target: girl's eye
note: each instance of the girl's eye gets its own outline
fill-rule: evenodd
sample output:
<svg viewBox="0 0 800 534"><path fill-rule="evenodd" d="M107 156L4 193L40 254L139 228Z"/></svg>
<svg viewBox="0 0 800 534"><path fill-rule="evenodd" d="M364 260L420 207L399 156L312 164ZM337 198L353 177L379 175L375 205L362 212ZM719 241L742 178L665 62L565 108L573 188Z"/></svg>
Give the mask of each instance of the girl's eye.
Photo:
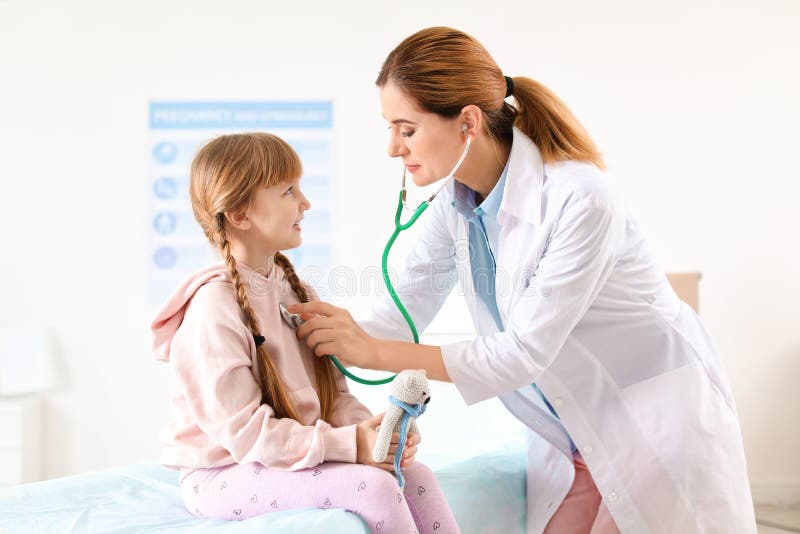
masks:
<svg viewBox="0 0 800 534"><path fill-rule="evenodd" d="M412 130L408 130L410 131L405 131L401 132L401 134L402 136L407 138L412 136L415 132Z"/></svg>
<svg viewBox="0 0 800 534"><path fill-rule="evenodd" d="M290 186L285 192L285 194L292 194L293 192L293 186Z"/></svg>

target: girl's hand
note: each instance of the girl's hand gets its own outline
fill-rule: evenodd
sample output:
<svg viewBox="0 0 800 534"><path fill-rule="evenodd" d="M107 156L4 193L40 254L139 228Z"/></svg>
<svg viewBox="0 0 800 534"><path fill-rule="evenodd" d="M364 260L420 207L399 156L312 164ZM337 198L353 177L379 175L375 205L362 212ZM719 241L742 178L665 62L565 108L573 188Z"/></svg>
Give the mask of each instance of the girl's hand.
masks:
<svg viewBox="0 0 800 534"><path fill-rule="evenodd" d="M360 328L347 310L319 301L295 304L289 307L290 313L300 313L306 322L297 328L297 337L301 340L305 339L307 344L317 356L332 354L341 360L362 368L370 368L375 353L374 346L376 341Z"/></svg>
<svg viewBox="0 0 800 534"><path fill-rule="evenodd" d="M372 458L372 454L378 434L376 428L380 425L385 413L385 412L363 421L357 425L357 463L374 466L385 470L389 472L394 472L394 458L399 440L399 433L394 433L391 440L388 455L383 463L375 463ZM406 467L413 462L417 451L417 446L420 440L417 434L409 433L401 462L401 467Z"/></svg>

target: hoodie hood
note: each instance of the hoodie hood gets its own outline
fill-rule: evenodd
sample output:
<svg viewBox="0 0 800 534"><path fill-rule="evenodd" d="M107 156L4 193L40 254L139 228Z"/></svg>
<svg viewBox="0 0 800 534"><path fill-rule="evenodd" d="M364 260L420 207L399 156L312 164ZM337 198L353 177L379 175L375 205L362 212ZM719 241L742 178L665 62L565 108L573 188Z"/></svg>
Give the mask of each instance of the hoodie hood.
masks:
<svg viewBox="0 0 800 534"><path fill-rule="evenodd" d="M224 263L219 263L197 272L186 279L181 284L166 301L151 324L152 346L155 358L162 361L169 361L169 353L172 340L182 321L188 304L194 296L198 289L207 283L215 281L231 281Z"/></svg>

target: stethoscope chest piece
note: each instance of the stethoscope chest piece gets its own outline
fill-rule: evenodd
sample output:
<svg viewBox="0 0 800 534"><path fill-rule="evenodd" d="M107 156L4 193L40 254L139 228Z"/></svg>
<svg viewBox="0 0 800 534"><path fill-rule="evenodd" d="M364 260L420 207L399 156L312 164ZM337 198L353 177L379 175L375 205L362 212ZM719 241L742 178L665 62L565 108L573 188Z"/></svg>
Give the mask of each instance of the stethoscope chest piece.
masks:
<svg viewBox="0 0 800 534"><path fill-rule="evenodd" d="M294 314L288 311L288 308L282 301L279 305L280 312L283 318L288 325L294 329L298 328L301 325L305 322L300 316L299 314Z"/></svg>
<svg viewBox="0 0 800 534"><path fill-rule="evenodd" d="M391 382L398 375L393 375L387 378L375 380L370 380L359 377L348 371L333 354L328 356L336 367L346 376L357 382L367 385L379 385ZM283 319L292 329L296 329L305 322L300 315L289 312L288 308L284 302L279 302L279 309Z"/></svg>

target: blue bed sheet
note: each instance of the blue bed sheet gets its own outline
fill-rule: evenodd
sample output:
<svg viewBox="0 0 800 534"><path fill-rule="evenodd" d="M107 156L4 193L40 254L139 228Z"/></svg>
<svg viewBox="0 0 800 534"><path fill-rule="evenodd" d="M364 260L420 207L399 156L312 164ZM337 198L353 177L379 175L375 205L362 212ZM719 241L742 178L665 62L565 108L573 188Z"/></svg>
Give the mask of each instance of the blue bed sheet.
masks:
<svg viewBox="0 0 800 534"><path fill-rule="evenodd" d="M187 532L241 533L370 533L359 517L340 509L330 510L308 509L278 512L238 522L200 519L188 513L182 502L176 472L165 468L156 462L144 462L114 469L0 489L0 532L12 534L82 533ZM502 452L486 454L434 470L463 533L501 533L505 534L524 533L526 514L525 458L523 453Z"/></svg>

